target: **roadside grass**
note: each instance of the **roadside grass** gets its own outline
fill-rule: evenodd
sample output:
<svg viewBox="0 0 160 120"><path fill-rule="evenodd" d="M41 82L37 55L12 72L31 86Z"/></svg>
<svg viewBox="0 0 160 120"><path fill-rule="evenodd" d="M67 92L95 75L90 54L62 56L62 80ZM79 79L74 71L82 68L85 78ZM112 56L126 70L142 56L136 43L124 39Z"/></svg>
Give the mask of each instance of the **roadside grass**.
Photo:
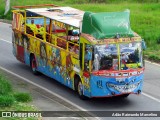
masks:
<svg viewBox="0 0 160 120"><path fill-rule="evenodd" d="M129 9L131 13L130 15L131 22L131 26L132 30L138 33L146 42L147 46L147 50L144 52L147 59L154 59L157 61L159 61L160 51L160 44L157 43L160 43L160 31L159 33L160 27L160 2L156 0L146 0L145 2L140 0L134 0L136 1L128 0L118 0L120 1L112 0L100 0L103 2L101 3L97 3L98 0L81 0L81 3L80 0L54 0L56 1L50 0L42 0L38 1L28 0L11 0L11 6L20 5L28 5L47 4L55 4L61 6L69 6L86 11L99 12L104 12L123 11ZM5 16L3 15L4 11L4 4L2 4L1 6L0 4L0 9L3 11L0 11L0 18L12 19L11 15L11 11ZM92 2L94 3L88 3L88 1ZM152 56L157 56L155 57Z"/></svg>
<svg viewBox="0 0 160 120"><path fill-rule="evenodd" d="M28 104L32 99L29 93L24 93L18 92L14 90L13 89L13 88L10 82L0 73L0 111L37 111L35 107ZM1 120L16 120L20 118L18 118L1 118ZM36 118L27 118L27 120L36 120ZM26 120L26 118L21 118L21 120Z"/></svg>
<svg viewBox="0 0 160 120"><path fill-rule="evenodd" d="M31 96L27 93L21 93L17 92L19 93L15 93L14 96L16 100L16 101L21 102L30 102L32 100Z"/></svg>

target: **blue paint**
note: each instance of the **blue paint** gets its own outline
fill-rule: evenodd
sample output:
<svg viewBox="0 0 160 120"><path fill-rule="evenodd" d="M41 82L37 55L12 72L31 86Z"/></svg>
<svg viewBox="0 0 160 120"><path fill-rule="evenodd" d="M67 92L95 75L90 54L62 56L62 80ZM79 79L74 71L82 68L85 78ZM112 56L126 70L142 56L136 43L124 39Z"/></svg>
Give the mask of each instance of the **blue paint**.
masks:
<svg viewBox="0 0 160 120"><path fill-rule="evenodd" d="M40 57L36 56L37 64L38 62L37 71L38 71L44 74L49 77L50 77L63 84L66 86L67 86L72 89L73 89L73 82L69 76L66 71L62 74L60 69L62 68L58 66L56 66L52 68L48 65L47 64L46 60ZM65 77L64 75L65 73Z"/></svg>
<svg viewBox="0 0 160 120"><path fill-rule="evenodd" d="M128 82L128 85L132 85L137 83L140 82L140 83L137 88L135 87L136 88L132 91L130 92L134 93L138 93L138 90L142 90L143 79L144 75L142 74L138 76L133 76L129 78L126 78L124 82L120 83L121 82L117 82L115 78L109 78L101 76L91 76L90 82L91 86L91 97L99 97L112 96L113 91L116 95L123 94L124 94L124 92L120 92L120 91L112 87L109 87L108 84L111 84L121 86L126 86Z"/></svg>
<svg viewBox="0 0 160 120"><path fill-rule="evenodd" d="M137 88L130 92L134 93L138 93L138 90L142 90L143 80L144 75L142 74L138 76L134 76L127 78L125 78L124 81L120 82L116 81L116 79L114 78L108 78L103 76L99 76L91 75L90 80L90 88L88 88L85 86L83 86L84 91L83 92L85 96L90 97L103 97L112 96L113 91L115 94L116 95L123 94L125 93L121 92L113 87L109 87L108 84L110 84L122 86L126 85L128 82L128 85L131 85L140 82L140 83ZM73 89L74 83L71 79L69 75L69 71L66 70L66 68L62 68L62 66L54 65L56 66L52 67L49 65L48 65L46 60L45 59L38 56L36 56L37 64L37 71L38 71L52 78L70 88ZM29 64L30 63L30 59L29 57L30 53L29 52L25 52L25 64ZM57 52L57 56L59 53L60 52ZM59 60L62 58L58 58Z"/></svg>
<svg viewBox="0 0 160 120"><path fill-rule="evenodd" d="M26 49L24 53L24 58L25 64L30 66L30 54Z"/></svg>
<svg viewBox="0 0 160 120"><path fill-rule="evenodd" d="M44 25L44 18L37 18L39 19L35 18L37 19L33 19L34 20L34 24L37 24ZM27 24L31 24L31 21L32 19L27 19ZM50 21L49 19L46 19L46 23L47 25L51 22Z"/></svg>

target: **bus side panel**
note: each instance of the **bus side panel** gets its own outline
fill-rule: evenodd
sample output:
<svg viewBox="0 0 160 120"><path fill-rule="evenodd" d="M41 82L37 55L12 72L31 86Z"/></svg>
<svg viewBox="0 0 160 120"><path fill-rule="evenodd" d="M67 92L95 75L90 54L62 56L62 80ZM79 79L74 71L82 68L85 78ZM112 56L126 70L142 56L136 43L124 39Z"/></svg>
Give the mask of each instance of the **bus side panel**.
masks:
<svg viewBox="0 0 160 120"><path fill-rule="evenodd" d="M60 64L61 66L60 61L61 59L60 50L55 48L55 47L52 46L48 44L46 44L47 61L46 70L47 71L46 75L51 76L49 77L53 78L62 83L62 80L60 78ZM41 50L41 55L43 51L42 52L42 47Z"/></svg>
<svg viewBox="0 0 160 120"><path fill-rule="evenodd" d="M71 71L73 71L72 66L71 55L64 50L60 50L60 49L53 46L47 43L45 43L41 41L31 38L30 42L33 43L30 46L30 50L32 54L33 52L36 58L37 64L37 70L46 75L54 79L71 88L73 88L73 81L70 76L71 75Z"/></svg>
<svg viewBox="0 0 160 120"><path fill-rule="evenodd" d="M25 63L25 64L30 65L30 54L33 53L36 59L37 65L37 70L42 73L52 78L73 89L74 87L74 76L76 72L74 70L76 65L78 69L79 68L79 64L78 66L79 61L75 59L74 55L72 55L68 52L65 51L67 50L60 49L51 45L52 44L45 43L44 41L37 39L33 38L35 37L24 35L21 36L21 37L24 43L24 51L23 55ZM16 51L16 47L14 47L14 51Z"/></svg>
<svg viewBox="0 0 160 120"><path fill-rule="evenodd" d="M47 65L47 75L50 76L50 77L55 79L65 85L71 88L73 88L73 82L71 78L71 74L72 70L73 70L72 65L71 55L69 53L62 49L57 48L49 44L48 43L46 48L47 52L47 60L48 58Z"/></svg>
<svg viewBox="0 0 160 120"><path fill-rule="evenodd" d="M84 72L83 75L82 80L83 86L84 90L83 88L84 92L83 90L84 93L83 94L88 97L90 98L91 97L91 93L90 80L90 74L88 72Z"/></svg>
<svg viewBox="0 0 160 120"><path fill-rule="evenodd" d="M19 45L17 45L17 59L23 63L24 63L24 47Z"/></svg>
<svg viewBox="0 0 160 120"><path fill-rule="evenodd" d="M17 59L18 60L22 62L23 64L24 62L24 44L21 33L15 30L14 29L12 38L13 46L13 53Z"/></svg>
<svg viewBox="0 0 160 120"><path fill-rule="evenodd" d="M30 39L28 36L24 35L22 35L22 38L24 42L24 58L25 64L30 66L30 53L29 49Z"/></svg>
<svg viewBox="0 0 160 120"><path fill-rule="evenodd" d="M16 34L14 30L12 33L12 52L15 57L17 56L17 47L16 38Z"/></svg>

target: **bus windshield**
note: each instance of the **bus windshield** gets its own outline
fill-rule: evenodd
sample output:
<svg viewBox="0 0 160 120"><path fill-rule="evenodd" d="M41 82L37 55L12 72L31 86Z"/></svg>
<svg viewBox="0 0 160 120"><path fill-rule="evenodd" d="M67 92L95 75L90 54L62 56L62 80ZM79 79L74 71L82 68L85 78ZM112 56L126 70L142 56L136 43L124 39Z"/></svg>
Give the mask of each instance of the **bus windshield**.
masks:
<svg viewBox="0 0 160 120"><path fill-rule="evenodd" d="M126 69L132 68L132 69L136 68L140 68L143 67L142 51L142 47L141 42L133 42L131 43L122 43L118 46L120 46L120 55L121 65L121 69L125 70Z"/></svg>
<svg viewBox="0 0 160 120"><path fill-rule="evenodd" d="M132 69L140 67L143 67L142 64L143 63L142 56L141 42L133 42L131 43L125 43L115 44L99 45L95 45L94 48L94 54L93 69L94 71L103 70L126 70L132 68Z"/></svg>

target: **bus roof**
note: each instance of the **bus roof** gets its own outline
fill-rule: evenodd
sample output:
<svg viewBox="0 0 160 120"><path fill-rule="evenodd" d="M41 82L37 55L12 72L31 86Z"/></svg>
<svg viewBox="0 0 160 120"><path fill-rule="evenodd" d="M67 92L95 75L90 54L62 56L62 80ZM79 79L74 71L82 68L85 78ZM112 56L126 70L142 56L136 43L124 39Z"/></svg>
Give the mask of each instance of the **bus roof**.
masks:
<svg viewBox="0 0 160 120"><path fill-rule="evenodd" d="M85 12L74 8L68 7L54 7L52 8L42 8L26 9L26 10L30 12L35 13L42 16L58 21L72 26L79 28L81 23L80 22L82 21L84 13Z"/></svg>

